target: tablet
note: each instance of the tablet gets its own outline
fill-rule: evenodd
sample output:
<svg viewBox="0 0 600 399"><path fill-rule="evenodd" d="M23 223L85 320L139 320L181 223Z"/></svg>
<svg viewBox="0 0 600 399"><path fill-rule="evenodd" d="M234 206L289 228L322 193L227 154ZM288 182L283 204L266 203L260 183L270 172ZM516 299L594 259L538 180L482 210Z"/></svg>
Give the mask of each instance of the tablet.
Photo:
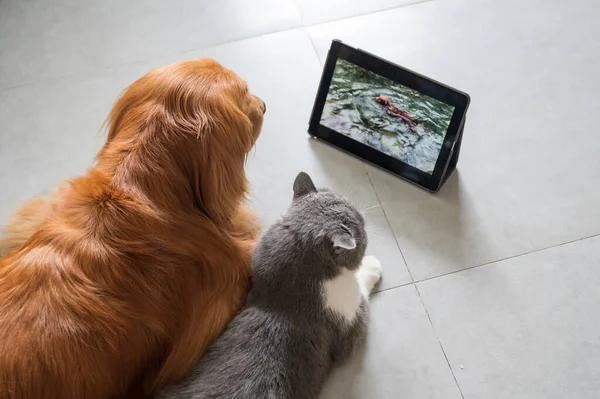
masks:
<svg viewBox="0 0 600 399"><path fill-rule="evenodd" d="M368 53L334 40L328 54L309 124L309 134L350 153L430 191L436 192L453 170L457 161L465 118L470 99L466 94Z"/></svg>

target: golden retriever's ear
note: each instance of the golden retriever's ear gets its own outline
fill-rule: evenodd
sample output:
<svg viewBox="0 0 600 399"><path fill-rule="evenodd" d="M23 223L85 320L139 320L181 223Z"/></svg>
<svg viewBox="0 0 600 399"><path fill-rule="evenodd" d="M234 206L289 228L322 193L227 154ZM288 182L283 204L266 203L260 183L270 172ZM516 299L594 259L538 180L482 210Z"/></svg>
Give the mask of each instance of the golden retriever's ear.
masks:
<svg viewBox="0 0 600 399"><path fill-rule="evenodd" d="M245 158L255 142L252 124L246 115L241 111L237 105L225 98L221 98L210 104L200 105L197 138L199 146L195 152L192 145L188 148L194 152L189 154L191 162L188 169L189 176L196 202L199 208L203 209L214 219L224 223L230 222L246 192L248 188L248 184L245 173Z"/></svg>
<svg viewBox="0 0 600 399"><path fill-rule="evenodd" d="M181 138L174 155L180 168L184 170L197 207L219 223L229 223L245 194L248 187L245 172L245 160L255 141L253 125L247 114L240 108L248 95L245 82L234 74L213 61L195 78L179 79L177 85L169 85L163 108L154 115L159 120L154 129L170 129L174 136Z"/></svg>

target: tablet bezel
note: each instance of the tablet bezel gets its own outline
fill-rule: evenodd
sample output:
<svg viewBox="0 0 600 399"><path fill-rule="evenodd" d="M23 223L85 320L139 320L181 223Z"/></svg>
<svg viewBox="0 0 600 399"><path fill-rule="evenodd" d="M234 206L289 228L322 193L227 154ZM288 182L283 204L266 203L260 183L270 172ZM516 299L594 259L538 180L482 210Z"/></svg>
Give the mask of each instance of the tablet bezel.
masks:
<svg viewBox="0 0 600 399"><path fill-rule="evenodd" d="M334 40L328 53L312 112L308 130L309 134L361 158L398 176L433 192L438 190L442 182L454 149L455 144L470 101L467 94L375 56L362 50L351 47L338 40ZM454 107L454 111L443 142L442 147L432 174L427 173L397 159L376 150L369 146L346 136L320 124L324 106L331 82L337 59L343 59L365 69L445 103Z"/></svg>

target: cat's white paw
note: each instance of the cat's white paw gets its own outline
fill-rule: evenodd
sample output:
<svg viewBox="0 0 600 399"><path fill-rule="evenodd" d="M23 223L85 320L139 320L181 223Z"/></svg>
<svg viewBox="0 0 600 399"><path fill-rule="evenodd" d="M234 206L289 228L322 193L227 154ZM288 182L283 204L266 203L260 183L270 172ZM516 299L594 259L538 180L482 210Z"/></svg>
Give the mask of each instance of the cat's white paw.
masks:
<svg viewBox="0 0 600 399"><path fill-rule="evenodd" d="M360 266L356 274L363 296L367 298L381 277L382 271L382 267L380 261L376 257L372 256L365 256L362 261Z"/></svg>
<svg viewBox="0 0 600 399"><path fill-rule="evenodd" d="M370 270L374 273L378 274L379 278L381 275L382 267L380 261L374 256L369 255L369 256L364 256L361 263L360 268L365 268Z"/></svg>

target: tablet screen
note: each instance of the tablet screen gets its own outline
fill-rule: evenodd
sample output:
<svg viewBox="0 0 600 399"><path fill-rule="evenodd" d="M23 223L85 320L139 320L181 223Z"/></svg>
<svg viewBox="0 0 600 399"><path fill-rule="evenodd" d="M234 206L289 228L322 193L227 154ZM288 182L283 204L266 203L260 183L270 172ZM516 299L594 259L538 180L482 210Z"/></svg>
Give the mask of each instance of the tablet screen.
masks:
<svg viewBox="0 0 600 399"><path fill-rule="evenodd" d="M322 114L320 124L348 137L362 143L431 175L434 170L447 131L454 112L454 107L342 59L337 59L336 64Z"/></svg>

